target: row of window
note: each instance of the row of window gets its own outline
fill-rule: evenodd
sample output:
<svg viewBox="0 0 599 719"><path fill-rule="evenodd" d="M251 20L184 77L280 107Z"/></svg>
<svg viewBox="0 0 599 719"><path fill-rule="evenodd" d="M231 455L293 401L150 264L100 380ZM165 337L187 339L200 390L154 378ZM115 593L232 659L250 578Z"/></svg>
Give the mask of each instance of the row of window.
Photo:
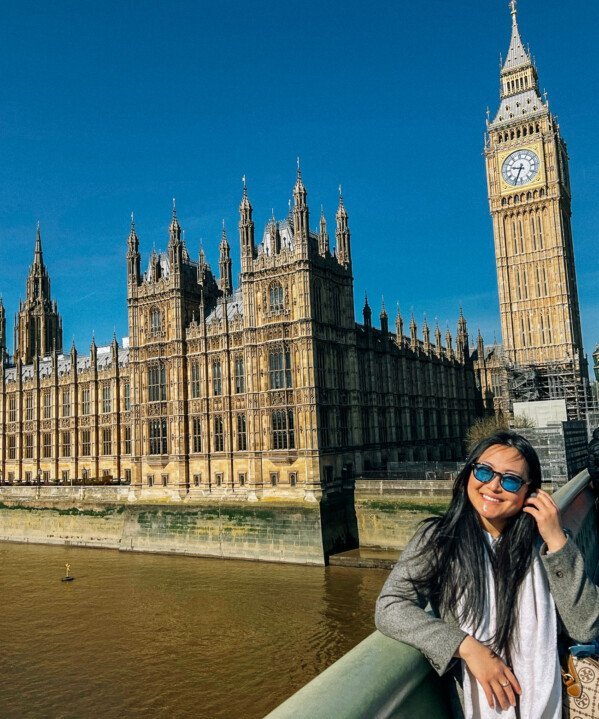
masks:
<svg viewBox="0 0 599 719"><path fill-rule="evenodd" d="M280 282L275 281L270 284L268 295L269 307L269 312L282 312L285 308L285 296L284 289ZM158 307L152 307L149 312L149 332L151 336L156 336L162 334L164 330L164 320L163 313Z"/></svg>
<svg viewBox="0 0 599 719"><path fill-rule="evenodd" d="M24 476L25 482L30 484L37 481L37 477L35 477L31 471L25 471ZM42 471L39 478L44 484L48 484L51 479L51 475L49 471ZM91 470L84 468L81 471L81 478L84 482L92 478ZM70 470L61 470L61 479L64 484L70 481ZM131 469L124 469L124 479L126 483L131 483ZM15 480L15 472L7 472L7 479L9 483L13 483ZM101 476L105 479L112 477L109 469L103 469Z"/></svg>
<svg viewBox="0 0 599 719"><path fill-rule="evenodd" d="M292 388L291 355L289 350L282 350L269 353L269 389ZM166 401L168 397L166 369L164 364L150 366L147 371L148 402ZM243 393L245 389L244 358L239 356L234 359L234 390L236 394ZM219 396L223 394L223 383L221 360L215 360L211 363L212 375L212 396ZM191 364L191 397L196 398L201 397L200 365L198 361ZM72 413L72 395L70 387L61 390L61 417L70 417ZM112 388L108 384L101 387L101 413L108 413L112 412ZM43 419L52 419L52 392L46 389L42 395L42 407L41 411ZM89 415L91 411L91 388L82 388L81 393L81 415ZM26 393L25 398L24 419L34 420L34 393ZM12 422L17 421L17 395L13 394L9 396L8 421ZM127 412L130 408L130 385L126 381L123 385L123 409Z"/></svg>
<svg viewBox="0 0 599 719"><path fill-rule="evenodd" d="M362 439L363 444L370 444L375 441L382 444L392 441L396 442L418 440L427 437L447 438L460 436L461 429L455 417L452 425L453 412L444 412L439 409L435 410L429 409L424 412L419 412L413 408L405 410L395 409L393 414L394 432L390 432L388 409L364 407L361 411ZM348 407L336 408L320 407L319 412L319 441L322 448L337 446L351 446L353 440L350 425L350 412ZM378 421L378 440L373 433L375 416ZM333 428L333 417L337 418Z"/></svg>
<svg viewBox="0 0 599 719"><path fill-rule="evenodd" d="M276 410L271 413L272 441L272 449L295 449L295 441L294 418L292 410ZM168 424L166 418L151 419L148 424L148 451L150 455L168 455ZM223 415L218 414L213 417L212 428L212 451L222 453L225 449L225 432ZM245 414L239 413L234 418L235 450L240 451L247 451L247 427ZM193 417L191 425L191 448L193 453L201 453L203 449L202 427L200 417Z"/></svg>
<svg viewBox="0 0 599 719"><path fill-rule="evenodd" d="M331 374L332 386L342 389L346 387L345 356L345 347L336 346L329 348L328 352L332 354ZM316 384L320 387L326 387L331 386L327 380L327 349L323 346L317 346L315 350L316 376Z"/></svg>
<svg viewBox="0 0 599 719"><path fill-rule="evenodd" d="M497 142L499 143L521 138L541 131L540 125L539 123L533 124L532 123L521 128L514 129L507 131L497 133Z"/></svg>
<svg viewBox="0 0 599 719"><path fill-rule="evenodd" d="M289 472L287 475L287 482L292 487L297 486L298 480L298 472ZM271 472L269 475L269 479L271 486L276 486L280 484L280 476L278 472ZM214 485L218 487L222 486L224 483L224 474L219 472L214 474ZM203 485L201 473L193 473L193 483L194 487L200 487ZM245 487L247 478L245 473L238 473L237 478L237 485L240 487ZM148 483L151 487L153 483L153 477L151 474L148 478ZM209 478L207 485L209 489L212 485L212 483Z"/></svg>
<svg viewBox="0 0 599 719"><path fill-rule="evenodd" d="M100 454L104 456L113 455L113 434L111 428L102 428L100 432L99 441ZM73 432L66 430L59 433L59 453L61 457L66 458L73 456L73 450L72 442ZM92 456L92 430L82 430L80 435L79 456L83 457ZM53 457L53 434L44 432L41 436L41 451L40 456L45 459ZM28 459L34 459L35 439L34 434L24 434L23 439L23 458ZM131 427L123 427L122 446L123 454L127 455L131 454ZM15 435L7 437L7 453L8 459L17 459L17 439Z"/></svg>
<svg viewBox="0 0 599 719"><path fill-rule="evenodd" d="M513 248L513 254L523 254L528 248L533 251L544 249L544 237L543 214L534 212L527 215L520 215L512 218L509 225L506 220L504 226L504 230L507 240L507 231L509 227Z"/></svg>
<svg viewBox="0 0 599 719"><path fill-rule="evenodd" d="M61 417L68 417L72 415L72 393L71 388L63 388L59 395ZM109 383L101 386L100 401L100 409L102 413L110 413L113 407L112 394L112 389ZM42 391L41 402L41 418L46 419L51 419L53 406L52 400L53 392L49 389ZM80 415L90 415L92 410L91 393L91 388L83 387L80 393ZM24 397L24 420L30 421L35 419L35 405L33 392L27 392ZM14 422L18 419L17 394L10 394L8 401L8 421ZM127 412L130 408L130 385L125 381L122 385L123 399L123 410Z"/></svg>
<svg viewBox="0 0 599 719"><path fill-rule="evenodd" d="M269 376L269 389L292 388L291 354L288 349L270 352L268 360ZM212 360L211 365L211 388L213 397L223 395L223 380L222 365L220 360ZM234 394L245 393L244 358L238 355L234 360ZM194 361L191 365L191 398L198 398L202 396L201 384L200 361ZM163 376L161 380L166 393L166 383ZM151 377L156 378L156 369L148 370L154 373ZM156 401L151 397L155 396L150 393L150 401ZM147 384L151 385L150 378Z"/></svg>
<svg viewBox="0 0 599 719"><path fill-rule="evenodd" d="M528 272L526 268L520 269L516 268L515 272L516 282L516 295L517 299L528 299L530 294L529 289ZM536 297L543 297L548 296L549 292L546 266L536 267L534 276L536 280L535 286L536 292Z"/></svg>
<svg viewBox="0 0 599 719"><path fill-rule="evenodd" d="M210 489L213 484L218 487L224 486L224 475L221 471L214 474L214 484L208 479L207 487ZM287 477L288 484L293 487L297 486L298 478L297 472L289 472ZM203 486L202 477L202 473L193 473L193 487L199 487ZM271 472L269 478L271 486L276 486L280 483L279 472ZM246 473L238 473L237 478L237 485L240 487L246 487ZM146 482L149 487L155 486L155 475L151 474L146 476ZM169 474L162 474L160 477L161 484L165 487L169 484Z"/></svg>
<svg viewBox="0 0 599 719"><path fill-rule="evenodd" d="M374 439L371 432L374 411L378 412L378 443L424 438L426 424L430 436L450 437L448 415L440 411L417 412L414 408L405 411L406 416L402 422L401 410L394 409L395 438L389 437L387 412L381 408L377 410L364 407L361 412L362 428L362 442L369 445ZM321 447L340 446L349 446L353 443L350 422L350 411L348 407L336 408L321 407L319 411L319 438ZM293 410L275 410L271 414L271 448L275 450L295 449L295 431ZM166 418L151 419L148 424L148 451L150 455L168 455L168 423ZM246 414L240 413L234 417L235 450L247 451L247 435ZM224 420L222 415L215 415L212 424L212 452L222 452L225 448ZM191 427L191 448L193 453L201 453L203 449L202 427L200 417L193 417ZM111 428L101 428L99 439L100 454L104 456L113 455L113 434ZM59 452L61 457L68 458L73 455L72 432L67 430L59 434ZM92 430L82 430L80 435L79 456L84 457L93 456ZM45 432L41 438L41 458L53 457L53 435ZM23 438L23 458L34 459L34 434L25 434ZM131 427L123 427L122 450L125 455L131 455ZM551 329L547 320L541 315L540 334L544 341L551 342ZM7 449L8 459L17 459L17 438L9 435ZM527 338L524 317L521 321L523 344ZM532 330L529 317L527 326L529 344L532 340ZM335 422L336 435L333 435L333 415L337 418Z"/></svg>
<svg viewBox="0 0 599 719"><path fill-rule="evenodd" d="M533 328L530 314L527 317L521 316L520 321L520 332L521 346L526 347L535 346L534 340L535 336L534 330L536 329L536 344L541 346L553 343L553 334L549 312L546 316L543 312L539 312L538 317L539 322L536 328Z"/></svg>
<svg viewBox="0 0 599 719"><path fill-rule="evenodd" d="M392 393L402 395L455 399L458 395L458 389L463 393L463 383L457 381L455 369L450 366L435 367L429 364L424 370L415 362L394 359L390 361L387 355L371 355L365 352L358 352L358 374L359 388L364 392Z"/></svg>
<svg viewBox="0 0 599 719"><path fill-rule="evenodd" d="M341 325L341 318L340 294L338 286L330 288L329 301L330 317L326 317L324 312L322 296L323 292L320 282L316 280L313 286L313 310L314 318L317 322L321 322L327 319L333 324L337 326Z"/></svg>

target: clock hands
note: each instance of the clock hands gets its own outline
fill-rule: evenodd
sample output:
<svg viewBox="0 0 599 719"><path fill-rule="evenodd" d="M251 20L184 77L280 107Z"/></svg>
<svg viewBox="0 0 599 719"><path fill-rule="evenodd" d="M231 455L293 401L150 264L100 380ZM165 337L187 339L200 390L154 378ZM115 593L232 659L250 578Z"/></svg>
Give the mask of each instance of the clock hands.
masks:
<svg viewBox="0 0 599 719"><path fill-rule="evenodd" d="M520 174L524 168L524 166L522 162L520 166L519 166L517 174L515 179L515 183L517 186L519 178Z"/></svg>

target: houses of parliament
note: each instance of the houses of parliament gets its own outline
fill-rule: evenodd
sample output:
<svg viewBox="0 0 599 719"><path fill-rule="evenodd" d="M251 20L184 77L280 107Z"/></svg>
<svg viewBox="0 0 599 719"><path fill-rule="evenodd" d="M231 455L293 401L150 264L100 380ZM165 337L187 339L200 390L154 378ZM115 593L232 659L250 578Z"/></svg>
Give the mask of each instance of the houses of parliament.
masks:
<svg viewBox="0 0 599 719"><path fill-rule="evenodd" d="M471 348L466 321L460 310L455 337L423 322L420 333L413 317L406 324L398 310L392 327L383 305L376 328L367 298L358 324L355 319L350 222L341 192L332 239L322 212L315 232L311 227L307 192L299 165L288 216L266 222L261 238L256 238L252 206L245 181L239 209L240 283L234 288L229 241L223 226L217 273L213 272L201 249L197 261L191 258L173 205L166 253L151 252L144 271L133 217L124 249L128 305L128 338L99 348L92 339L89 353L80 355L74 344L65 352L58 303L52 299L39 226L24 298L15 316L14 355L8 355L5 308L0 304L0 469L2 482L125 480L140 497L296 497L316 500L354 475L401 461L462 459L465 431L482 411L508 410L513 399L564 396L571 416L578 411L585 374L570 222L570 190L567 152L559 128L539 90L536 67L521 42L514 0L510 48L501 73L501 105L494 120L489 119L485 153L498 273L503 345L485 346L480 334Z"/></svg>
<svg viewBox="0 0 599 719"><path fill-rule="evenodd" d="M391 330L385 309L380 312L380 328L373 328L371 310L366 300L362 324L355 323L350 228L342 196L336 214L335 245L332 249L324 215L320 217L318 234L310 230L307 192L298 167L292 212L282 220L271 218L257 244L252 208L245 183L239 210L240 286L234 289L229 240L222 229L218 277L212 272L201 249L197 262L190 258L174 206L166 253L152 252L144 272L133 218L126 246L129 334L127 344L97 347L93 341L88 355L80 356L74 345L65 354L62 344L62 325L56 301L52 300L39 227L25 296L15 319L15 356L7 362L4 308L0 320L2 353L0 402L2 475L7 481L125 479L143 495L280 495L317 497L345 476L404 459L454 459L462 454L462 437L477 413L475 377L465 319L460 316L455 342L448 331L443 347L438 326L433 341L426 323L420 340L413 317L406 337L400 312Z"/></svg>

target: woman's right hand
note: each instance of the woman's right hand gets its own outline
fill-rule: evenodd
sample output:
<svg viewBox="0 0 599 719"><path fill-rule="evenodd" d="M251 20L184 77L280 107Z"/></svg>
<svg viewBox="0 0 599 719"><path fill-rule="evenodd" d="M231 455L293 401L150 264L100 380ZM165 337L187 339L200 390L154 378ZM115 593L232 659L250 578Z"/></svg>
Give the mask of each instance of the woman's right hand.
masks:
<svg viewBox="0 0 599 719"><path fill-rule="evenodd" d="M503 662L501 658L488 647L469 635L462 642L457 651L457 656L464 660L470 672L481 686L491 708L495 708L495 700L503 710L516 705L516 694L521 695L521 688L515 676L509 667Z"/></svg>

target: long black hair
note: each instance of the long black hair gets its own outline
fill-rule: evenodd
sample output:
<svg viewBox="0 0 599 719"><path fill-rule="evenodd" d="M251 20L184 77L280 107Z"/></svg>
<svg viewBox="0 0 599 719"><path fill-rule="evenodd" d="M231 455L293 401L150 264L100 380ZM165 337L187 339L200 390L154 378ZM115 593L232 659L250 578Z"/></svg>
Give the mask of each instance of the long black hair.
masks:
<svg viewBox="0 0 599 719"><path fill-rule="evenodd" d="M515 432L501 431L482 440L471 452L454 482L452 501L444 516L424 520L423 542L418 554L423 571L411 580L416 588L424 592L441 611L452 613L460 624L480 625L488 608L487 585L487 556L492 569L495 586L496 632L486 643L499 655L508 657L516 639L514 631L516 625L518 590L531 563L538 532L535 521L531 515L522 511L509 518L492 552L484 536L478 516L467 495L467 487L473 466L487 449L496 445L512 447L520 453L526 462L528 470L528 494L540 488L542 480L539 458L529 441Z"/></svg>

